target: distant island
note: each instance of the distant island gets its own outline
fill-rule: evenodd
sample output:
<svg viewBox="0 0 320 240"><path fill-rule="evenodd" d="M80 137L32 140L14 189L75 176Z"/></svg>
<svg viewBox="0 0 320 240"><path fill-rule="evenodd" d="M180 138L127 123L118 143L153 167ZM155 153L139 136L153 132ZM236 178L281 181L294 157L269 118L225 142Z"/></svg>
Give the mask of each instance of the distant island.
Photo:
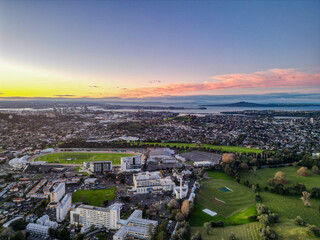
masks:
<svg viewBox="0 0 320 240"><path fill-rule="evenodd" d="M320 104L316 104L300 103L277 103L263 104L253 103L242 101L241 102L225 104L218 104L202 105L200 106L209 107L271 107L269 108L278 107L299 107L316 106L320 106Z"/></svg>

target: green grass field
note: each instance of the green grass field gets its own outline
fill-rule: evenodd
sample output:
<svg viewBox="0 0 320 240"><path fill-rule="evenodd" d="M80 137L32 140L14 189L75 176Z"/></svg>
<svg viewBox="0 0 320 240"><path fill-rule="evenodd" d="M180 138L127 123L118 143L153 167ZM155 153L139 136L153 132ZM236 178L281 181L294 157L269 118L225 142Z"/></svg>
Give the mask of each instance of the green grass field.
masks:
<svg viewBox="0 0 320 240"><path fill-rule="evenodd" d="M262 203L269 207L269 209L279 214L281 219L284 218L293 219L297 217L297 216L301 216L308 224L312 224L320 226L320 210L319 212L320 204L320 200L315 199L311 199L310 201L312 205L310 208L304 206L302 200L300 200L299 196L288 196L270 193L271 192L261 192L260 194L262 198L263 202Z"/></svg>
<svg viewBox="0 0 320 240"><path fill-rule="evenodd" d="M213 240L211 239L220 240L225 240L229 239L229 234L233 232L235 235L237 240L260 240L261 238L258 231L261 226L258 222L255 222L246 224L234 226L228 226L221 228L213 228L208 236L203 227L192 227L191 231L193 235L196 231L199 231L201 235L203 240ZM299 226L291 221L282 221L274 225L271 227L275 230L279 236L279 240L306 240L319 239L314 236L308 233L306 227Z"/></svg>
<svg viewBox="0 0 320 240"><path fill-rule="evenodd" d="M79 190L73 193L72 196L72 200L74 203L79 202L88 202L90 206L91 205L96 206L100 206L103 204L104 200L112 200L115 196L115 192L116 188L110 188L108 189L83 190Z"/></svg>
<svg viewBox="0 0 320 240"><path fill-rule="evenodd" d="M296 172L299 168L291 167L285 167L281 168L268 168L260 169L256 171L256 175L254 175L252 171L250 171L246 173L241 173L241 180L247 180L252 184L257 184L257 183L262 187L267 186L267 180L274 177L275 173L279 171L280 171L284 172L288 181L287 185L289 185L295 183L303 183L306 187L309 191L310 190L314 187L320 187L320 176L318 173L317 175L313 173L309 169L310 176L306 177L299 176Z"/></svg>
<svg viewBox="0 0 320 240"><path fill-rule="evenodd" d="M231 180L224 173L216 172L218 173L209 172L209 176L214 176L216 178L206 179L201 182L201 187L199 192L197 195L195 205L191 215L190 222L190 226L202 226L204 222L213 221L223 220L227 224L241 224L249 222L247 216L256 215L254 194L246 187ZM213 217L201 211L206 208L218 213L219 214ZM225 187L225 186L233 190L232 191L226 192L222 192L217 188ZM225 204L221 205L213 201L216 198L225 202Z"/></svg>
<svg viewBox="0 0 320 240"><path fill-rule="evenodd" d="M169 146L170 147L175 147L173 146L182 147L187 147L198 148L202 147L219 150L229 152L249 153L262 153L263 151L264 150L251 148L236 146L219 146L207 144L203 144L187 143L158 143L144 142L142 143L133 143L133 145L146 144L150 146L154 146L157 144L158 146L165 147Z"/></svg>
<svg viewBox="0 0 320 240"><path fill-rule="evenodd" d="M260 224L257 222L252 222L254 223L250 223L242 225L232 226L228 226L217 228L212 228L212 229L208 235L203 227L193 227L192 226L191 231L193 235L196 231L199 231L201 235L203 240L225 240L229 239L229 234L233 232L235 235L237 240L259 240L261 239L259 235L258 229L260 228Z"/></svg>
<svg viewBox="0 0 320 240"><path fill-rule="evenodd" d="M54 153L41 156L36 158L34 161L45 161L49 163L73 164L83 164L83 162L88 161L112 161L112 164L120 164L121 162L121 158L124 157L133 156L132 154L114 153L86 153L80 152L82 153L74 152L68 152L64 153ZM67 160L67 159L71 159L72 160Z"/></svg>

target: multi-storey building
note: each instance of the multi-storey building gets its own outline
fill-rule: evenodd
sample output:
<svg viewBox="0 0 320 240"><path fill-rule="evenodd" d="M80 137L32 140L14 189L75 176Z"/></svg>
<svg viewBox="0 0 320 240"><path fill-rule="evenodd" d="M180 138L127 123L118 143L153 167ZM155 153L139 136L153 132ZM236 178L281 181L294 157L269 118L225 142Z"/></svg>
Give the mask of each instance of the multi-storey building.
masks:
<svg viewBox="0 0 320 240"><path fill-rule="evenodd" d="M86 205L81 205L75 209L71 210L70 215L70 223L75 225L79 225L83 227L88 227L92 225L94 225L99 228L116 229L120 228L119 227L118 222L120 219L120 212L122 205L123 204L118 203L114 203L114 204L106 208Z"/></svg>
<svg viewBox="0 0 320 240"><path fill-rule="evenodd" d="M142 156L140 155L136 155L138 156L122 157L121 160L121 171L140 171L142 166Z"/></svg>
<svg viewBox="0 0 320 240"><path fill-rule="evenodd" d="M84 162L84 167L93 173L104 173L112 171L112 161L95 161L93 162Z"/></svg>
<svg viewBox="0 0 320 240"><path fill-rule="evenodd" d="M168 191L172 191L175 186L175 184L170 177L162 178L159 171L155 172L143 172L136 174L134 174L133 178L134 186L132 190L134 194L138 194L147 193L155 191L163 192Z"/></svg>
<svg viewBox="0 0 320 240"><path fill-rule="evenodd" d="M63 221L67 214L70 209L71 205L71 195L67 194L66 194L64 198L57 204L56 214L56 218L58 222L59 222Z"/></svg>
<svg viewBox="0 0 320 240"><path fill-rule="evenodd" d="M140 210L135 210L130 216L127 220L120 220L119 223L123 226L113 235L113 240L123 240L127 238L128 237L132 237L136 239L149 239L150 237L150 227L152 227L152 232L158 224L158 222L153 220L143 219L142 216L142 211Z"/></svg>
<svg viewBox="0 0 320 240"><path fill-rule="evenodd" d="M65 183L63 182L64 183L60 183L54 191L50 194L50 198L51 202L59 202L62 197L64 196L65 192Z"/></svg>

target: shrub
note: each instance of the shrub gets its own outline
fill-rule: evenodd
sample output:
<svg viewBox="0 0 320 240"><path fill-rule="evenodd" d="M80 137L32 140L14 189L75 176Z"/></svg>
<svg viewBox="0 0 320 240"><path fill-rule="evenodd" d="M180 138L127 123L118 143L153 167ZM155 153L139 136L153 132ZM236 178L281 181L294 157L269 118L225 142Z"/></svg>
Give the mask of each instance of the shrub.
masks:
<svg viewBox="0 0 320 240"><path fill-rule="evenodd" d="M234 233L233 232L229 234L229 239L232 240L236 240L236 237Z"/></svg>
<svg viewBox="0 0 320 240"><path fill-rule="evenodd" d="M255 199L256 201L261 202L262 202L262 199L260 195L258 194L256 194Z"/></svg>
<svg viewBox="0 0 320 240"><path fill-rule="evenodd" d="M320 237L320 227L315 226L313 225L309 225L308 227L308 231L314 234L315 236Z"/></svg>
<svg viewBox="0 0 320 240"><path fill-rule="evenodd" d="M267 180L267 184L271 186L275 186L276 183L274 179L272 178L271 178Z"/></svg>
<svg viewBox="0 0 320 240"><path fill-rule="evenodd" d="M252 215L248 217L248 220L251 221L257 221L257 216L256 215Z"/></svg>
<svg viewBox="0 0 320 240"><path fill-rule="evenodd" d="M297 225L304 226L306 225L306 222L299 216L297 216L294 220Z"/></svg>
<svg viewBox="0 0 320 240"><path fill-rule="evenodd" d="M301 167L298 171L297 169L297 173L298 175L306 177L309 176L308 171L307 173L307 168L305 167Z"/></svg>

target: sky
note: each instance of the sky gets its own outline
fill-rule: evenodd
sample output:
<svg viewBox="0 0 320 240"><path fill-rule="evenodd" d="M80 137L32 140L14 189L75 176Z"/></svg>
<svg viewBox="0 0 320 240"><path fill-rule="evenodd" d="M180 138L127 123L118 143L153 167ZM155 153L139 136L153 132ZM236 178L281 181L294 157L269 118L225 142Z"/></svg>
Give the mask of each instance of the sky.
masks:
<svg viewBox="0 0 320 240"><path fill-rule="evenodd" d="M320 1L240 1L96 1L0 1L0 97L4 99L14 97L33 98L37 97L58 98L146 98L170 96L213 96L291 94L309 94L314 96L320 92Z"/></svg>

